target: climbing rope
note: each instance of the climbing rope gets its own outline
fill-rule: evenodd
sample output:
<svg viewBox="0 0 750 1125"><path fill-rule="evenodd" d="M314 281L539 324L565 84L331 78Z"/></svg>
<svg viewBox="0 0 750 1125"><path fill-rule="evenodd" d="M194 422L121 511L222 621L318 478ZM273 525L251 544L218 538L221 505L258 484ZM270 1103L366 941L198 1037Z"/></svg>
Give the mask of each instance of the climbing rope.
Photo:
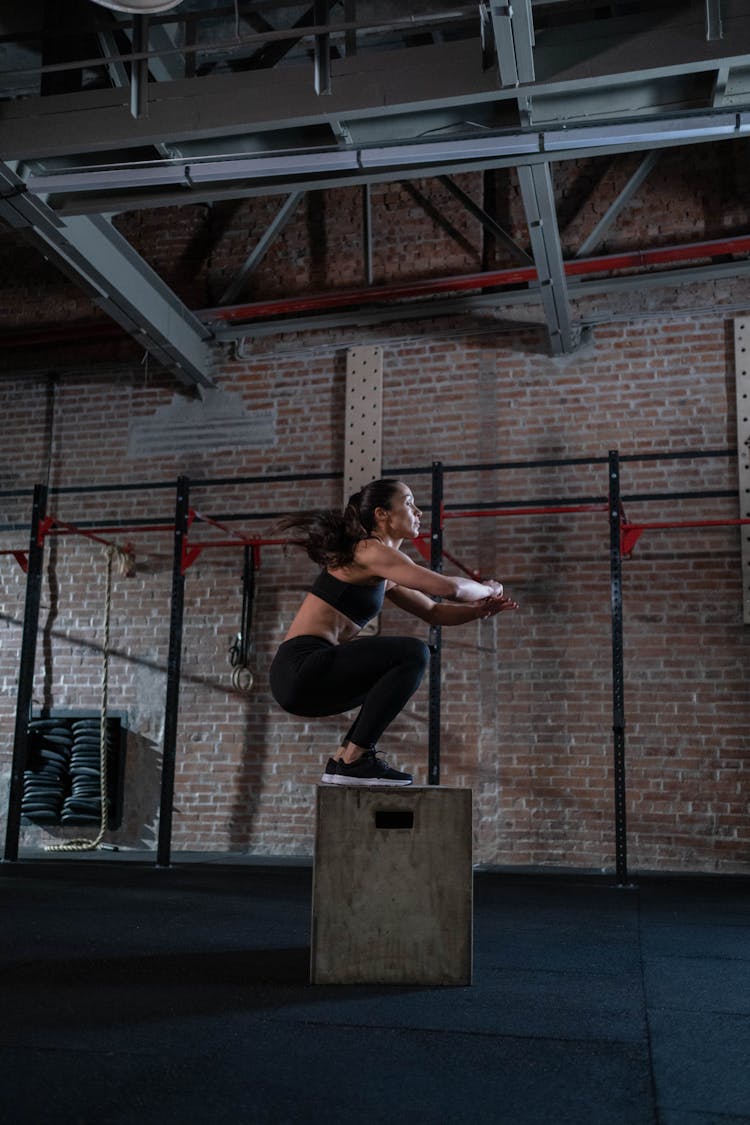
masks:
<svg viewBox="0 0 750 1125"><path fill-rule="evenodd" d="M108 827L108 777L107 726L111 608L113 564L116 558L119 574L133 574L134 558L132 549L123 549L111 544L106 547L105 593L103 623L102 665L100 700L101 713L100 728L100 821L98 834L93 840L81 839L72 839L61 844L47 846L45 850L50 851L68 852L94 850L99 848Z"/></svg>

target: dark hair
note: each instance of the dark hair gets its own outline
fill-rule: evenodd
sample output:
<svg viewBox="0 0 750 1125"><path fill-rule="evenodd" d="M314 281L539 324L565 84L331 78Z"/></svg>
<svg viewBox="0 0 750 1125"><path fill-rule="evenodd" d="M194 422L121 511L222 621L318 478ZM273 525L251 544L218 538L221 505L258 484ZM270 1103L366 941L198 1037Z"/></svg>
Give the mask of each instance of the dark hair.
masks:
<svg viewBox="0 0 750 1125"><path fill-rule="evenodd" d="M289 540L306 550L309 557L321 566L343 567L352 563L356 546L361 541L371 536L375 525L375 512L377 508L389 509L400 482L394 479L382 479L370 483L351 496L343 513L330 509L305 511L285 517L277 524L278 530L300 530L303 536Z"/></svg>

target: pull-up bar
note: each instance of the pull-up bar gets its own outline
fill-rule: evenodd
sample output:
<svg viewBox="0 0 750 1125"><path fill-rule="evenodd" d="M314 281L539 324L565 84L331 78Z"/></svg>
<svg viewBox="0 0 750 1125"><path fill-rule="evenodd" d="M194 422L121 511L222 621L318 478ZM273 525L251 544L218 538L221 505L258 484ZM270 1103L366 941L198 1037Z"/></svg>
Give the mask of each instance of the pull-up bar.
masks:
<svg viewBox="0 0 750 1125"><path fill-rule="evenodd" d="M703 528L750 525L750 519L744 518L712 520L698 520L631 523L621 513L620 522L620 548L623 556L629 557L644 531L667 529Z"/></svg>
<svg viewBox="0 0 750 1125"><path fill-rule="evenodd" d="M183 575L200 556L204 550L216 548L234 548L243 546L252 548L254 566L259 569L261 561L261 546L284 545L291 543L290 539L246 536L216 520L190 508L188 512L186 533L182 540L181 571ZM231 536L230 540L209 540L198 543L189 543L187 533L196 520L207 523Z"/></svg>
<svg viewBox="0 0 750 1125"><path fill-rule="evenodd" d="M67 523L54 516L47 516L41 521L37 537L37 545L43 548L46 537L52 535L78 535L107 546L112 546L128 551L132 550L131 544L126 544L125 548L119 548L119 545L103 537L105 533L114 530L108 526L89 528L83 528L77 525ZM149 532L173 532L175 527L171 524L152 524L150 525L117 526L116 530L123 534L137 534Z"/></svg>

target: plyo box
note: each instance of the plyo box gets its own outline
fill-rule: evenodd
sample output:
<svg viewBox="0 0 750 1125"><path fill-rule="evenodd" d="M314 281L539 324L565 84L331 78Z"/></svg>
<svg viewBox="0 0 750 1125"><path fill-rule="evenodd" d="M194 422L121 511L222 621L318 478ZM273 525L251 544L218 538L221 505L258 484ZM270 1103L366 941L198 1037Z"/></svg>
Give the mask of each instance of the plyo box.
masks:
<svg viewBox="0 0 750 1125"><path fill-rule="evenodd" d="M470 985L472 972L472 790L437 786L376 787L327 784L318 786L312 909L311 983L383 983L445 985Z"/></svg>

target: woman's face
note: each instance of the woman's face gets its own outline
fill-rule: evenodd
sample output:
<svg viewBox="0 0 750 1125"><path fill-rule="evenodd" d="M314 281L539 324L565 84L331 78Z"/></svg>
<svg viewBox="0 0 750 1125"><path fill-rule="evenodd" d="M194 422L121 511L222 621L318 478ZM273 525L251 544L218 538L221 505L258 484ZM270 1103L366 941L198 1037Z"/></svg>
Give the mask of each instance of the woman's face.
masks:
<svg viewBox="0 0 750 1125"><path fill-rule="evenodd" d="M421 512L416 505L411 489L406 485L399 482L391 499L389 508L384 510L386 521L384 529L389 535L396 539L413 539L417 537L420 526Z"/></svg>

